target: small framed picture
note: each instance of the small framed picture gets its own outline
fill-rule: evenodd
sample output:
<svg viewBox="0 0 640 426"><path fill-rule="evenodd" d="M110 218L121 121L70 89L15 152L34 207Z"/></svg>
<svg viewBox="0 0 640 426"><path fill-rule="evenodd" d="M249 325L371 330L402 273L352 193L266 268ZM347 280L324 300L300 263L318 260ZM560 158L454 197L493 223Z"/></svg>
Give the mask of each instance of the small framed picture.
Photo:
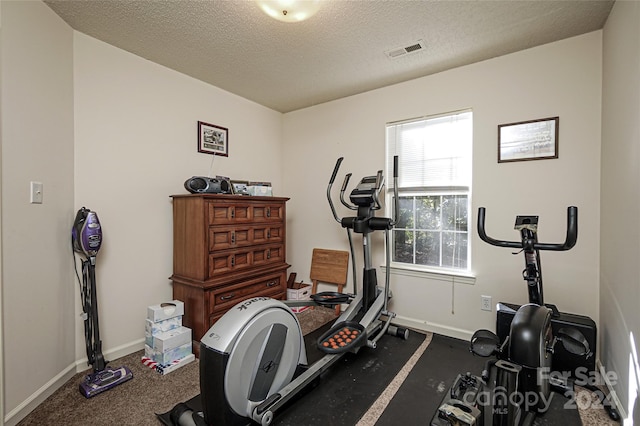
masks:
<svg viewBox="0 0 640 426"><path fill-rule="evenodd" d="M559 117L541 119L498 125L498 163L520 161L558 158L558 147Z"/></svg>
<svg viewBox="0 0 640 426"><path fill-rule="evenodd" d="M198 152L228 157L228 144L229 140L228 129L223 127L199 121L198 122Z"/></svg>

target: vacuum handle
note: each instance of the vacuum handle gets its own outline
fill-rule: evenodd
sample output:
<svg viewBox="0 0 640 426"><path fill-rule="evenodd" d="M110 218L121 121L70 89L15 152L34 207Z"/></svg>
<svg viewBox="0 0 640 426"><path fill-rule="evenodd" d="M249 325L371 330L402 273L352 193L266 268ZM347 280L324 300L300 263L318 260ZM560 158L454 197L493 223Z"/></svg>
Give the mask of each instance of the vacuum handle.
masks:
<svg viewBox="0 0 640 426"><path fill-rule="evenodd" d="M532 249L556 251L565 251L570 249L575 246L577 239L578 226L577 225L578 209L574 206L569 206L567 212L567 228L565 242L557 244L535 242ZM494 239L488 236L485 231L485 215L486 209L481 206L478 211L478 220L477 225L479 237L488 244L500 247L517 248L523 248L523 241L507 241Z"/></svg>

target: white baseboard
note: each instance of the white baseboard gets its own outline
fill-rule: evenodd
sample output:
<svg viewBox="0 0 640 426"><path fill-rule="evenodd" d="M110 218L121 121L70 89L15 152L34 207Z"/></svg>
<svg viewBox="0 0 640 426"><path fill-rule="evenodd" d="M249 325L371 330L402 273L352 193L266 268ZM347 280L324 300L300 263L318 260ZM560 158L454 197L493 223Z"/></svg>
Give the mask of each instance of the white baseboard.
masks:
<svg viewBox="0 0 640 426"><path fill-rule="evenodd" d="M418 330L435 333L450 337L456 338L467 341L471 339L473 332L466 330L439 324L402 316L396 316L392 322L396 325L412 328Z"/></svg>
<svg viewBox="0 0 640 426"><path fill-rule="evenodd" d="M77 360L55 376L4 417L4 426L14 426L16 425L70 379L76 374L88 369L87 358ZM144 349L144 338L140 339L106 351L103 354L107 360L113 360L130 354L140 350Z"/></svg>
<svg viewBox="0 0 640 426"><path fill-rule="evenodd" d="M611 400L615 405L619 413L622 420L627 419L627 415L626 410L617 395L610 380L609 376L606 372L605 367L601 364L600 360L597 360L597 367L602 379L604 379L605 384L609 392L609 396Z"/></svg>
<svg viewBox="0 0 640 426"><path fill-rule="evenodd" d="M117 347L108 350L103 353L106 360L111 361L117 359L135 352L144 349L145 338L140 339ZM76 373L78 373L86 370L89 368L86 357L75 362L76 368Z"/></svg>
<svg viewBox="0 0 640 426"><path fill-rule="evenodd" d="M68 366L29 397L6 415L4 421L5 426L14 426L35 409L58 389L62 386L72 377L76 374L75 363Z"/></svg>

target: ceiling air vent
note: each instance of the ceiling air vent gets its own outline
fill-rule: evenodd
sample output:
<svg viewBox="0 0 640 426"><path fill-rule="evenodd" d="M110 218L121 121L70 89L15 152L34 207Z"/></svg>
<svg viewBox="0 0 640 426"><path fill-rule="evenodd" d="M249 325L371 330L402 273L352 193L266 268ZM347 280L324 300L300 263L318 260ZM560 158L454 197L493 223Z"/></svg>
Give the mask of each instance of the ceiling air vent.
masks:
<svg viewBox="0 0 640 426"><path fill-rule="evenodd" d="M392 49L385 52L386 55L391 59L393 59L408 55L417 53L422 51L426 49L426 46L423 40L419 40L415 42L406 46Z"/></svg>

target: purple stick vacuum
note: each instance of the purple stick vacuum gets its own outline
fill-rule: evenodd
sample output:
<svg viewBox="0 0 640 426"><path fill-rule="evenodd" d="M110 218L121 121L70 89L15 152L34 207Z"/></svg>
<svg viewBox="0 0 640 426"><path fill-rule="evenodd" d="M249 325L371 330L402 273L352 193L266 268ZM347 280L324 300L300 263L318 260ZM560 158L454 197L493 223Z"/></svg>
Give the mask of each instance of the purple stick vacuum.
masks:
<svg viewBox="0 0 640 426"><path fill-rule="evenodd" d="M131 371L127 367L113 368L107 368L107 362L102 353L101 342L99 334L98 309L95 274L96 258L102 242L102 230L96 212L83 207L77 212L72 231L72 249L83 258L82 263L83 278L81 283L81 298L84 315L85 338L88 364L93 366L93 372L87 375L79 385L79 390L85 397L89 398L114 387L133 378Z"/></svg>

